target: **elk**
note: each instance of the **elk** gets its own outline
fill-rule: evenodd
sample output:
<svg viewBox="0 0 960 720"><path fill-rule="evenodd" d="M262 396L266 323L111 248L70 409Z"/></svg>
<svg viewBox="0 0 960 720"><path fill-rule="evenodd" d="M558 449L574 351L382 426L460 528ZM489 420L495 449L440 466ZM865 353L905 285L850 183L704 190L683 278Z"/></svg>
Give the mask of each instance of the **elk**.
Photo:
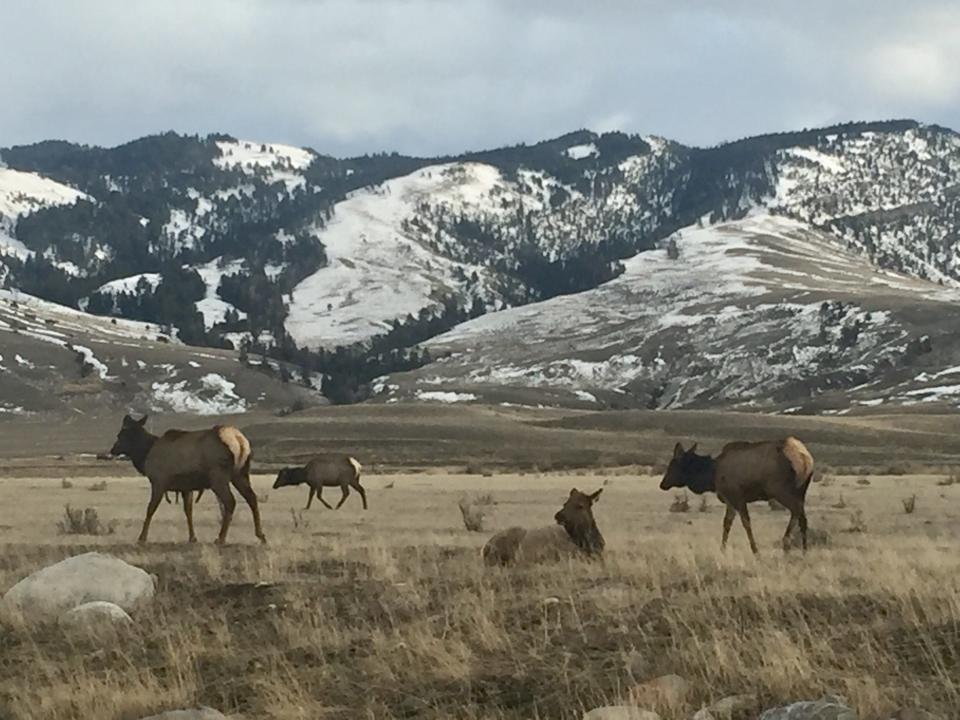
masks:
<svg viewBox="0 0 960 720"><path fill-rule="evenodd" d="M803 550L807 550L807 519L804 507L806 492L813 478L814 462L812 455L801 441L792 436L776 441L748 442L734 442L726 444L717 458L696 455L696 443L686 451L679 442L660 485L662 491L685 486L697 495L713 490L726 505L721 546L725 548L735 514L739 514L753 553L758 553L747 506L749 502L775 499L790 511L791 515L783 540L784 551L789 551L789 537L795 525L799 524Z"/></svg>
<svg viewBox="0 0 960 720"><path fill-rule="evenodd" d="M306 506L307 511L311 506L314 495L327 509L334 509L322 497L323 487L340 487L342 496L335 509L340 509L349 495L351 486L359 493L362 501L363 509L367 510L367 500L365 490L360 483L361 464L354 457L342 454L326 454L313 457L304 467L285 467L278 472L273 489L304 484L309 486L308 500Z"/></svg>
<svg viewBox="0 0 960 720"><path fill-rule="evenodd" d="M160 437L145 430L146 414L138 421L126 415L110 454L127 456L138 471L150 480L151 494L139 539L140 544L146 542L152 517L165 493L172 491L182 495L190 542L196 542L193 521L193 491L211 489L220 501L222 508L221 526L216 543L224 544L236 503L229 485L234 486L250 507L253 517L256 537L265 544L256 494L252 488L249 477L251 454L249 441L236 427L217 425L210 429L194 431L169 430Z"/></svg>
<svg viewBox="0 0 960 720"><path fill-rule="evenodd" d="M602 488L589 495L573 488L563 506L555 515L555 525L531 529L512 527L494 534L482 549L482 557L487 566L506 565L520 561L533 563L572 557L596 557L602 553L605 543L593 516L592 507L602 492Z"/></svg>

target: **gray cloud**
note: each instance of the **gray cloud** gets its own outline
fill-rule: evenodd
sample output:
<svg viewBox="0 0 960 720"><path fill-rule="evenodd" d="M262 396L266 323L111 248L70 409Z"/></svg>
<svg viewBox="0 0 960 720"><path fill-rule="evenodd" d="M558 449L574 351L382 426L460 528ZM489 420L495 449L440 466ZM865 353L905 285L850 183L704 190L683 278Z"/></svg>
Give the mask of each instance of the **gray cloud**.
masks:
<svg viewBox="0 0 960 720"><path fill-rule="evenodd" d="M751 134L856 119L910 117L960 128L960 43L956 42L960 11L953 2L752 2L732 0L713 2L442 0L202 0L91 0L74 4L40 0L4 8L5 30L0 59L0 146L56 138L111 145L167 128L190 133L221 131L247 138L306 145L335 155L394 149L409 153L438 154L544 138L581 127L661 134L687 143L710 144Z"/></svg>

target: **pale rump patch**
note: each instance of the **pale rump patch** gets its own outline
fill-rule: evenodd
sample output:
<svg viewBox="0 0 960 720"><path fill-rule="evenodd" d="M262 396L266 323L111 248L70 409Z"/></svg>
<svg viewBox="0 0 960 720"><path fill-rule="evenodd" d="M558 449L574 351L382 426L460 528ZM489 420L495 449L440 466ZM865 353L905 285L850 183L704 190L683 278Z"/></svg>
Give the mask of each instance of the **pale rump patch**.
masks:
<svg viewBox="0 0 960 720"><path fill-rule="evenodd" d="M218 426L217 429L219 438L230 451L234 458L234 465L236 470L242 469L250 457L251 449L250 443L243 433L233 426Z"/></svg>
<svg viewBox="0 0 960 720"><path fill-rule="evenodd" d="M804 486L810 481L814 468L814 461L811 454L803 443L795 437L789 436L783 442L782 447L782 451L793 467L796 475L796 479L799 485Z"/></svg>
<svg viewBox="0 0 960 720"><path fill-rule="evenodd" d="M362 466L356 459L352 457L348 457L348 461L352 464L355 470L355 477L359 479L360 475Z"/></svg>

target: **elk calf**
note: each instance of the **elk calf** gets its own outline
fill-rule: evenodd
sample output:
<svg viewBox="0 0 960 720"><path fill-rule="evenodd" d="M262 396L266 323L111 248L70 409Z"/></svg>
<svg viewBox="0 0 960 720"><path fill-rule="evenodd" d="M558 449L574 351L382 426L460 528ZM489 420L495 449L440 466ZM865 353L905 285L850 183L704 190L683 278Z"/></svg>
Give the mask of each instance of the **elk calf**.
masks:
<svg viewBox="0 0 960 720"><path fill-rule="evenodd" d="M721 546L725 548L735 512L739 514L753 552L758 552L754 538L747 503L775 499L792 513L783 540L784 551L789 550L788 539L795 524L799 523L803 549L807 549L807 521L804 506L806 492L813 477L814 463L812 456L803 443L793 436L777 441L749 442L735 442L726 444L717 459L696 454L696 443L687 451L678 443L660 486L663 491L684 486L698 495L713 490L726 505Z"/></svg>
<svg viewBox="0 0 960 720"><path fill-rule="evenodd" d="M310 508L314 495L327 509L333 509L322 497L323 487L340 487L342 496L335 509L339 509L349 496L350 488L355 489L360 495L362 501L363 509L367 510L367 500L365 490L360 483L361 465L354 457L342 454L326 454L314 457L304 467L286 467L280 470L273 486L274 489L303 484L309 485L309 491L306 509Z"/></svg>

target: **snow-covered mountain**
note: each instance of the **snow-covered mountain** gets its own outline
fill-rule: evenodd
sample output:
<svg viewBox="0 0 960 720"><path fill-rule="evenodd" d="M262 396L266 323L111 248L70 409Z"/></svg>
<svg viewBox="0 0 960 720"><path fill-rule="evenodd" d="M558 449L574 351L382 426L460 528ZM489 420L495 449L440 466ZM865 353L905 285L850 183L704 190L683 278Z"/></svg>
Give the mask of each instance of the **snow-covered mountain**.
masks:
<svg viewBox="0 0 960 720"><path fill-rule="evenodd" d="M949 129L891 120L762 136L705 149L687 147L661 138L581 131L538 143L437 159L379 155L337 160L312 150L218 136L155 136L107 150L54 142L0 150L0 269L7 286L91 312L156 323L191 343L255 347L322 373L345 388L344 399L364 397L364 383L384 390L383 399L488 397L492 388L523 389L558 402L660 406L719 404L791 408L870 380L876 374L914 381L894 371L904 359L951 363L948 341L922 354L955 301L951 288L960 285L960 137ZM775 341L743 341L767 332ZM411 373L369 381L411 367Z"/></svg>

